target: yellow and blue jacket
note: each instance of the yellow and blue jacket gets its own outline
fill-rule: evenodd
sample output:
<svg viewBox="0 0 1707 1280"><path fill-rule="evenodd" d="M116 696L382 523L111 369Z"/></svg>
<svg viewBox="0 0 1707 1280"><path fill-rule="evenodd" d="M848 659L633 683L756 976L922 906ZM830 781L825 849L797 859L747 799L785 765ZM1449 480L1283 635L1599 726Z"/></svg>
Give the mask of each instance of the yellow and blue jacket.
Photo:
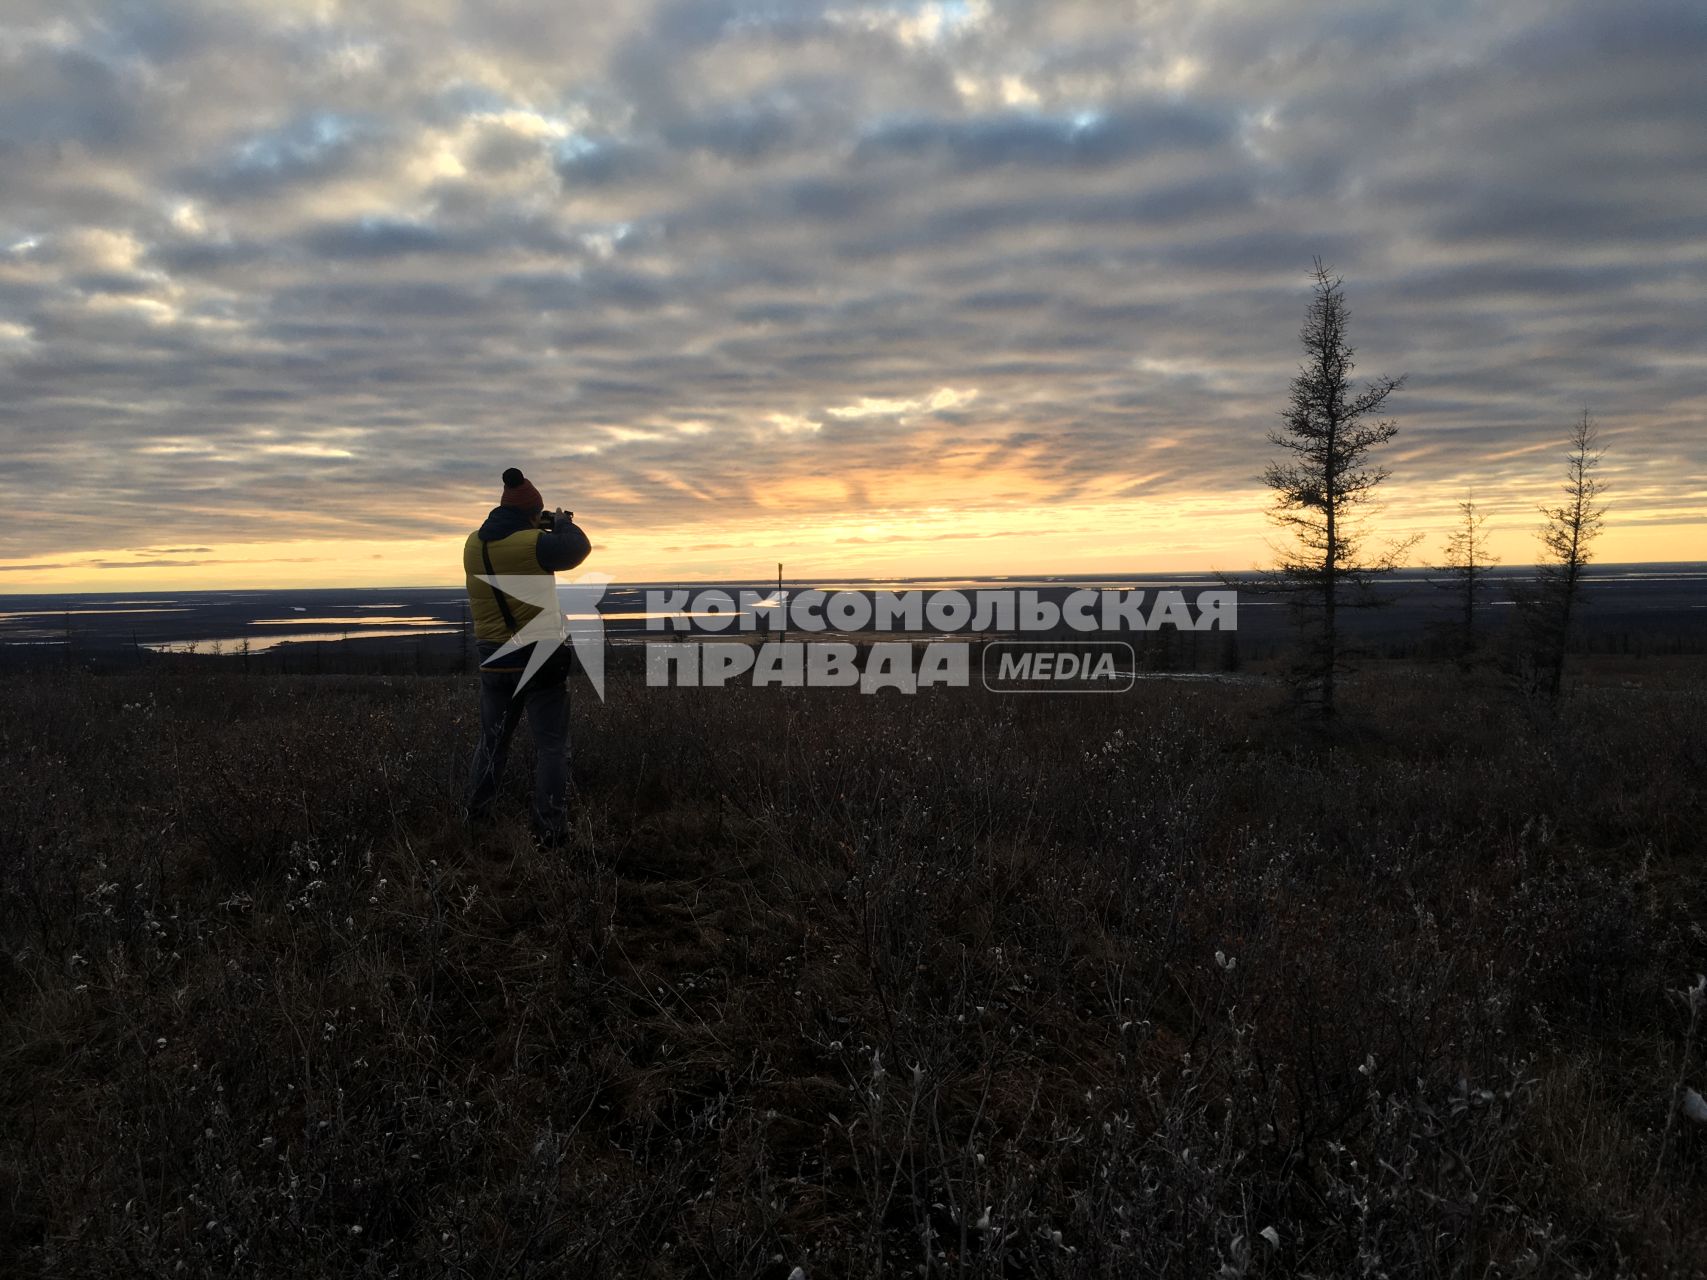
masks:
<svg viewBox="0 0 1707 1280"><path fill-rule="evenodd" d="M482 576L550 575L577 567L591 552L591 543L583 531L572 523L550 531L538 529L521 509L501 506L493 509L481 527L470 535L464 546L463 561L476 641L482 645L500 645L512 637L495 589L482 580ZM541 612L540 608L506 594L504 603L518 631Z"/></svg>

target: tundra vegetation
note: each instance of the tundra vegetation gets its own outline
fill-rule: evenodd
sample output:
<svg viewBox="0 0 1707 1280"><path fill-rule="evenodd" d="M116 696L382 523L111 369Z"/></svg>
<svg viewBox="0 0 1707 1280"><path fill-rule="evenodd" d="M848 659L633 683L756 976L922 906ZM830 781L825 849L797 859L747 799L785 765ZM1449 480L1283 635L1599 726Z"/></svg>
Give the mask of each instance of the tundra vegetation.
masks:
<svg viewBox="0 0 1707 1280"><path fill-rule="evenodd" d="M1284 715L1277 685L1145 683L1118 697L1005 697L973 689L865 697L841 690L649 689L619 669L604 703L578 697L576 840L561 856L533 851L520 824L526 741L511 766L513 825L476 844L459 827L457 797L474 725L469 677L276 675L183 660L96 676L73 669L0 681L0 1269L10 1276L790 1276L1647 1276L1698 1274L1707 1263L1707 1127L1700 1039L1707 694L1690 660L1593 658L1547 715L1445 666L1374 663L1338 691L1362 728L1335 749Z"/></svg>

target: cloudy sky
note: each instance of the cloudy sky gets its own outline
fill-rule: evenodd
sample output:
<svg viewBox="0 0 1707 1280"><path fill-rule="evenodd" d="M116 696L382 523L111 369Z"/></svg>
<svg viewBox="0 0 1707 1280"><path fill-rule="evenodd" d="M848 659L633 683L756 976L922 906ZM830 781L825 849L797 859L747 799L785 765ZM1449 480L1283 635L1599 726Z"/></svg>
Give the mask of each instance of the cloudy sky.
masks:
<svg viewBox="0 0 1707 1280"><path fill-rule="evenodd" d="M592 533L599 569L624 579L762 574L780 558L799 576L1072 572L1249 565L1264 555L1262 464L1292 370L1313 254L1345 276L1362 374L1404 374L1383 526L1438 548L1455 502L1471 489L1493 512L1507 562L1533 559L1535 508L1555 486L1564 434L1585 405L1603 425L1613 512L1603 559L1707 559L1707 8L1699 2L1324 3L716 0L264 0L8 0L0 14L0 589L456 581L460 539L496 499L500 470L518 464Z"/></svg>

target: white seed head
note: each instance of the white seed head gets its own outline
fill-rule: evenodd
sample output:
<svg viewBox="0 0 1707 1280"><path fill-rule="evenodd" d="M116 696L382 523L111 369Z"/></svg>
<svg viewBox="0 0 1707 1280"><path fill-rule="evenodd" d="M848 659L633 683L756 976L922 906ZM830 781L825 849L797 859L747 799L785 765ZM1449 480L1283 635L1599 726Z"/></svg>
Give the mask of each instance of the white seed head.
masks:
<svg viewBox="0 0 1707 1280"><path fill-rule="evenodd" d="M1707 1124L1707 1100L1703 1099L1702 1095L1692 1088L1685 1088L1681 1097L1680 1106L1685 1116L1698 1123Z"/></svg>

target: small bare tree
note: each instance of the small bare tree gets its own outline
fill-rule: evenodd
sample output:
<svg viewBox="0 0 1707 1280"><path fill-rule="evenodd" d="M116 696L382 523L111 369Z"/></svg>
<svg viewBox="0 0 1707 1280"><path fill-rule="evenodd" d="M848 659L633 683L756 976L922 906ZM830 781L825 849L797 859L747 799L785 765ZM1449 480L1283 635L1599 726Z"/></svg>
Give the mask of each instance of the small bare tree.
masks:
<svg viewBox="0 0 1707 1280"><path fill-rule="evenodd" d="M1486 517L1471 495L1458 504L1461 517L1459 524L1446 540L1444 563L1434 571L1447 579L1438 584L1452 593L1456 615L1452 640L1454 655L1461 669L1468 669L1477 647L1477 608L1489 593L1488 574L1498 561L1487 553Z"/></svg>
<svg viewBox="0 0 1707 1280"><path fill-rule="evenodd" d="M1397 568L1397 558L1415 539L1366 558L1361 512L1389 471L1370 462L1371 451L1393 439L1398 426L1378 417L1390 394L1402 385L1403 378L1378 378L1359 393L1351 384L1354 351L1347 338L1349 315L1340 281L1316 258L1312 270L1315 292L1300 333L1305 355L1282 414L1284 427L1268 436L1285 454L1266 469L1265 482L1276 494L1270 518L1293 537L1293 546L1276 550L1278 561L1271 578L1295 605L1306 632L1306 649L1296 673L1300 693L1312 698L1324 719L1335 715L1336 683L1347 655L1339 616L1341 609L1375 603L1370 591L1375 575Z"/></svg>
<svg viewBox="0 0 1707 1280"><path fill-rule="evenodd" d="M1603 487L1596 473L1604 453L1596 426L1586 409L1572 431L1566 459L1565 500L1560 506L1540 508L1546 519L1539 533L1547 556L1538 567L1538 590L1528 604L1540 684L1552 699L1561 692L1564 663L1572 623L1581 600L1585 570L1590 561L1590 545L1603 529L1605 507L1601 501Z"/></svg>

